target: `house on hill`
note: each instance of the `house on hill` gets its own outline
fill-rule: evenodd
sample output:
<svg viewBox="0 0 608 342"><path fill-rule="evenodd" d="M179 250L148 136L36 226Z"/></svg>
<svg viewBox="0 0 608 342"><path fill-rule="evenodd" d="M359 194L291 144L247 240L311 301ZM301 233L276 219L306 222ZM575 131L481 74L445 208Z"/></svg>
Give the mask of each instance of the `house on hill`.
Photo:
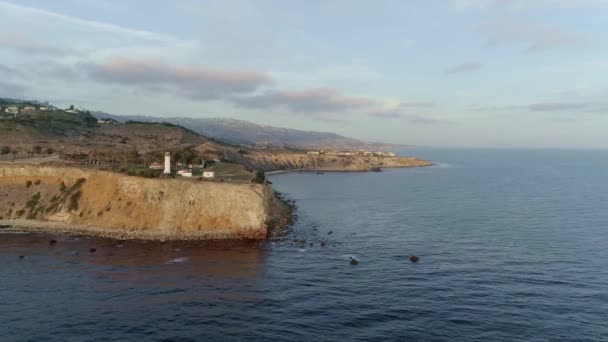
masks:
<svg viewBox="0 0 608 342"><path fill-rule="evenodd" d="M21 111L22 114L30 114L35 113L36 109L35 107L31 106L26 106L22 108Z"/></svg>
<svg viewBox="0 0 608 342"><path fill-rule="evenodd" d="M113 119L108 118L104 118L102 119L98 119L97 122L99 124L114 124L119 122Z"/></svg>
<svg viewBox="0 0 608 342"><path fill-rule="evenodd" d="M15 115L19 114L19 107L15 106L7 106L4 111L9 114L13 114Z"/></svg>
<svg viewBox="0 0 608 342"><path fill-rule="evenodd" d="M164 169L164 165L160 163L156 162L152 162L154 163L150 164L149 169L158 170L162 170Z"/></svg>

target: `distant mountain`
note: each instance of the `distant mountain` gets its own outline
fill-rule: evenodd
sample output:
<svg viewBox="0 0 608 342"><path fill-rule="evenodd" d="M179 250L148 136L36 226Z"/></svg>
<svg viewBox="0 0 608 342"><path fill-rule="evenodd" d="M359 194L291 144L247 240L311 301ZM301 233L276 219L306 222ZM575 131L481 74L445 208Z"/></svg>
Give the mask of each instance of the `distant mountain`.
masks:
<svg viewBox="0 0 608 342"><path fill-rule="evenodd" d="M99 118L111 118L123 123L128 120L147 121L152 121L156 122L163 121L183 126L205 136L228 143L260 147L270 147L304 149L327 149L350 150L360 149L375 150L391 150L397 148L403 148L408 146L379 143L371 143L343 136L335 133L297 130L257 124L248 121L226 118L165 118L142 116L126 116L114 115L102 112L93 112L92 114Z"/></svg>

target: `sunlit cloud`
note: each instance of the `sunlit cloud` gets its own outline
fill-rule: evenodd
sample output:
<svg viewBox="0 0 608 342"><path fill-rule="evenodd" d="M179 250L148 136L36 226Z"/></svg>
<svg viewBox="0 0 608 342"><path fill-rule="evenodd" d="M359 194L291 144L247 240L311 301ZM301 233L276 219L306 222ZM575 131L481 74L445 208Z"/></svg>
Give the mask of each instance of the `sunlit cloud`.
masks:
<svg viewBox="0 0 608 342"><path fill-rule="evenodd" d="M273 80L266 74L254 71L234 70L222 70L206 68L195 66L175 66L156 60L116 58L100 63L88 63L82 65L90 77L98 82L147 87L153 90L155 86L159 90L165 87L175 90L178 94L197 99L223 99L236 94L248 94L254 92L263 86L272 84Z"/></svg>

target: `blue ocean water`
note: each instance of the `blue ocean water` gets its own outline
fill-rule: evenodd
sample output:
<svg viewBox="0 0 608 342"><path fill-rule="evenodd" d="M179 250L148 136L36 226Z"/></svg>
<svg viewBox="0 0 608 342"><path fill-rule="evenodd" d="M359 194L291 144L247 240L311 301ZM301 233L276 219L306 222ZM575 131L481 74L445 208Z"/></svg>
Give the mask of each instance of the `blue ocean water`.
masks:
<svg viewBox="0 0 608 342"><path fill-rule="evenodd" d="M403 152L435 161L435 167L391 170L380 173L296 173L271 176L275 188L296 201L298 221L276 241L257 243L235 242L140 242L40 234L0 234L0 341L97 341L102 340L231 341L608 341L608 151L416 149ZM411 254L421 257L416 265L407 259ZM351 256L361 261L356 267L348 262ZM50 238L59 241L49 246Z"/></svg>

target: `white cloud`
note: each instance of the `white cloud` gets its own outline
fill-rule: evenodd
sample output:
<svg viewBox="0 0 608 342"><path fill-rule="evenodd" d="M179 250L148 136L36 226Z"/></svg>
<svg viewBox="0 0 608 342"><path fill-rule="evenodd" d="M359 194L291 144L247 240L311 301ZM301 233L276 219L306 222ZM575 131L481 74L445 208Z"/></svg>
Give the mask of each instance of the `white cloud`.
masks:
<svg viewBox="0 0 608 342"><path fill-rule="evenodd" d="M193 42L184 40L168 35L142 30L133 29L107 23L97 21L87 20L54 12L32 7L21 6L10 3L0 1L0 12L3 12L10 17L36 18L37 19L29 22L37 25L44 26L49 23L58 22L73 24L78 26L85 27L90 30L99 32L110 33L136 38L175 44L193 44Z"/></svg>
<svg viewBox="0 0 608 342"><path fill-rule="evenodd" d="M584 48L592 45L592 38L589 34L567 31L557 27L525 22L497 21L483 23L480 28L481 32L487 36L487 41L490 46L495 46L507 44L522 44L526 46L526 50L531 52L557 48Z"/></svg>
<svg viewBox="0 0 608 342"><path fill-rule="evenodd" d="M482 68L483 64L477 62L473 62L471 63L464 63L448 67L444 72L447 75L463 73L467 73L476 71Z"/></svg>

